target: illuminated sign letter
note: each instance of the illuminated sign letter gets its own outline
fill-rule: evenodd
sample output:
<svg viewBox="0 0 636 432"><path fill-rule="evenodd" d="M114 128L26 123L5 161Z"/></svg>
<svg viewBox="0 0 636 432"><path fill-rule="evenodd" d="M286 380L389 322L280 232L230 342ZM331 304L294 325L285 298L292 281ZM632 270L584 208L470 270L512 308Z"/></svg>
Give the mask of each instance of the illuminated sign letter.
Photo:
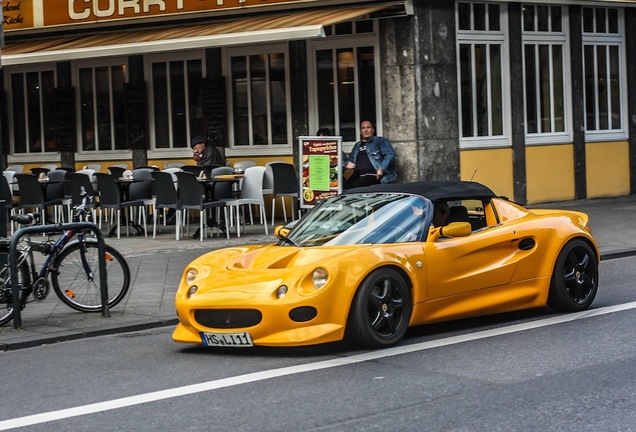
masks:
<svg viewBox="0 0 636 432"><path fill-rule="evenodd" d="M141 10L139 4L139 0L120 0L119 5L119 12L118 10L119 15L123 15L126 13L124 12L126 8L132 8L134 14L139 14Z"/></svg>
<svg viewBox="0 0 636 432"><path fill-rule="evenodd" d="M165 11L166 9L165 1L163 0L146 0L144 3L143 9L145 13L149 12L150 8L150 6L159 6L159 11Z"/></svg>
<svg viewBox="0 0 636 432"><path fill-rule="evenodd" d="M96 17L100 18L113 16L115 11L115 1L117 0L109 0L108 3L108 7L105 9L101 10L99 7L99 2L95 1L93 5L93 12Z"/></svg>

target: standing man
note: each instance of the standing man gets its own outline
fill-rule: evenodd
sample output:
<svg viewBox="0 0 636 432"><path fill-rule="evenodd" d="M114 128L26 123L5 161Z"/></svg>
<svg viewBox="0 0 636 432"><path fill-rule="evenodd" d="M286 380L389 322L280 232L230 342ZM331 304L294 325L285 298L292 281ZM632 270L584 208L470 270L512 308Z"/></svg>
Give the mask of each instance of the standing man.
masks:
<svg viewBox="0 0 636 432"><path fill-rule="evenodd" d="M193 160L194 159L199 167L214 165L223 166L225 163L219 151L213 145L207 145L205 139L201 136L197 136L192 139Z"/></svg>
<svg viewBox="0 0 636 432"><path fill-rule="evenodd" d="M381 183L388 183L392 182L397 178L397 174L392 170L392 163L395 158L395 152L390 142L386 139L382 137L374 135L375 131L373 125L370 121L366 120L361 122L360 128L361 134L361 140L356 143L348 157L345 161L344 168L354 170L352 174L344 183L344 188L347 189Z"/></svg>

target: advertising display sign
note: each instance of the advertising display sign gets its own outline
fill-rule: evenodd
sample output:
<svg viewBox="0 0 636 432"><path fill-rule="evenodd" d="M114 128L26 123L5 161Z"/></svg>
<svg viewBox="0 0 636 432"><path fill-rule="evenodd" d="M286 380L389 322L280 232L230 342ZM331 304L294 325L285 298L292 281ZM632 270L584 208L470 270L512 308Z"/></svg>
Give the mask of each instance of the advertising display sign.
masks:
<svg viewBox="0 0 636 432"><path fill-rule="evenodd" d="M300 136L299 141L299 166L301 167L300 184L301 191L300 196L300 208L310 208L314 206L321 200L341 193L343 180L342 159L342 136Z"/></svg>

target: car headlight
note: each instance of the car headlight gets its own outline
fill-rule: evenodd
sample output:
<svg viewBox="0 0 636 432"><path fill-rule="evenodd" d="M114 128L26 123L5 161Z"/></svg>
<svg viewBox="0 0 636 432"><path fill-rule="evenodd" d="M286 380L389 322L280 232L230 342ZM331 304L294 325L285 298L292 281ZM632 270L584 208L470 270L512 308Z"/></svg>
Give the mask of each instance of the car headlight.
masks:
<svg viewBox="0 0 636 432"><path fill-rule="evenodd" d="M314 285L317 289L320 289L327 283L328 279L328 273L325 269L321 268L316 268L318 269L315 269L312 276L312 280Z"/></svg>
<svg viewBox="0 0 636 432"><path fill-rule="evenodd" d="M188 285L191 285L193 283L196 278L198 274L198 271L194 269L191 269L187 271L186 276L186 281Z"/></svg>

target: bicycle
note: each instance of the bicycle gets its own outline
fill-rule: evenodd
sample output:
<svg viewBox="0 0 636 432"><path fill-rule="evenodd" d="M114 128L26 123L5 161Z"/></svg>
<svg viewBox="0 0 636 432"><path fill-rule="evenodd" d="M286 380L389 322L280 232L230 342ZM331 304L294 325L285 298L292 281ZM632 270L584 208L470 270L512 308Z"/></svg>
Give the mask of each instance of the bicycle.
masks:
<svg viewBox="0 0 636 432"><path fill-rule="evenodd" d="M56 294L63 303L76 310L83 312L97 312L102 310L99 270L98 240L87 236L91 229L74 229L64 230L61 236L54 241L54 237L65 226L60 224L50 224L42 227L48 239L41 241L32 240L31 235L26 235L18 242L18 280L21 310L25 308L27 303L46 298L50 290L49 279ZM127 293L130 283L130 270L124 257L112 246L104 245L106 264L108 291L108 306L112 307L120 303ZM11 276L8 261L0 270L0 325L4 325L13 319L13 289L7 286ZM82 204L74 208L73 222L79 221L82 217L91 214L86 208L91 198L82 190ZM12 215L10 219L22 225L29 225L39 220L39 213ZM0 238L0 253L9 254L10 238ZM35 263L34 251L42 253L46 258L38 270ZM32 293L35 300L28 300Z"/></svg>

